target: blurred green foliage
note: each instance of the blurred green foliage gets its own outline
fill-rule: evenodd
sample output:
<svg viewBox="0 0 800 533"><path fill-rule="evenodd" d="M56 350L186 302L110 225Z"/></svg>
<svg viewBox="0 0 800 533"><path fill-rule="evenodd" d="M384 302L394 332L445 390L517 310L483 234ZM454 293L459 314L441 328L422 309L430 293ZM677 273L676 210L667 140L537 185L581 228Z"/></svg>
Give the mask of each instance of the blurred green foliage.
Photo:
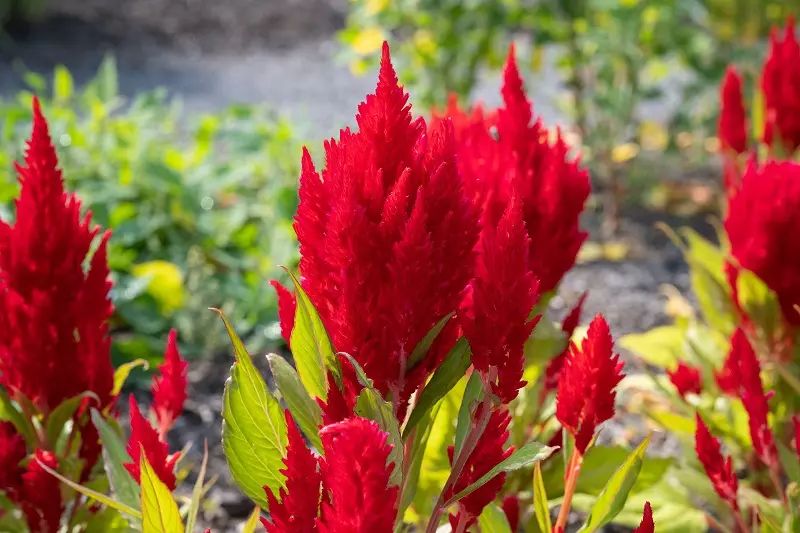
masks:
<svg viewBox="0 0 800 533"><path fill-rule="evenodd" d="M165 91L146 92L127 102L119 95L115 62L109 58L103 63L95 79L78 91L68 70L57 67L51 81L30 73L26 79L32 91L23 91L13 99L0 102L2 146L0 153L0 214L7 220L13 217L13 199L19 190L13 164L20 159L30 127L31 94L46 95L43 105L69 189L76 191L99 225L114 230L108 255L115 283L113 295L116 307L114 352L117 362L134 357L160 357L169 327L178 327L180 341L189 353L208 353L225 347L223 329L209 307L220 307L256 349L270 341L276 313L275 297L267 281L278 272L278 265L293 265L297 255L291 220L296 208L296 179L299 174L300 146L287 122L274 114L254 107L234 106L221 113L186 117L177 101L168 99Z"/></svg>

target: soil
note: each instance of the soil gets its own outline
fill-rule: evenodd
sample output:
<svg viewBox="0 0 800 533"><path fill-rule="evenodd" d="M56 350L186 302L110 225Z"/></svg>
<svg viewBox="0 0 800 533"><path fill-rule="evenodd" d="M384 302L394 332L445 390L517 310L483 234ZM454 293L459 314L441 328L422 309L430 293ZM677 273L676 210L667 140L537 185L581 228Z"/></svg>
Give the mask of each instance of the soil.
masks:
<svg viewBox="0 0 800 533"><path fill-rule="evenodd" d="M372 87L372 79L354 78L336 58L335 31L343 26L346 0L54 0L50 17L35 25L12 25L8 30L11 39L0 40L0 95L7 98L22 87L20 63L35 72L49 73L56 64L66 64L79 84L91 78L104 53L111 51L117 57L121 90L127 96L162 85L185 101L187 112L218 108L238 101L267 103L306 125L312 139L333 135L338 128L352 122L357 103ZM653 224L662 219L674 227L688 224L710 235L710 228L700 216L694 219L675 219L640 208L630 208L622 215L620 235L631 247L631 256L620 262L597 261L578 265L565 277L559 296L551 302L556 315L562 314L588 289L585 318L603 312L616 336L646 329L667 322L660 287L670 283L686 294L689 284L687 270L679 252ZM190 460L199 465L204 439L210 446L209 473L220 477L208 497L220 504L209 508L203 523L217 533L234 532L252 510L252 504L234 487L220 445L221 392L232 360L226 353L191 363L189 401L171 436L173 450L191 443ZM551 101L558 92L558 75L547 71L539 78L546 82L531 85L538 112L550 124L564 119ZM489 102L497 98L497 78L487 78L477 92ZM587 213L585 225L597 240L601 221L596 213ZM624 414L605 430L612 435L624 433L627 425ZM264 357L255 360L267 375Z"/></svg>

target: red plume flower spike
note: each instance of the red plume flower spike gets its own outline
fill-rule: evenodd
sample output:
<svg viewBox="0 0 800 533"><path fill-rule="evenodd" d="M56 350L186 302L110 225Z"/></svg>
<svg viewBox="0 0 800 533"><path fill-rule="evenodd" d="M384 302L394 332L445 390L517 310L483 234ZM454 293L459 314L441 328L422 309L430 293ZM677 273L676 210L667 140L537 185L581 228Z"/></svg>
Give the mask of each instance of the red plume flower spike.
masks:
<svg viewBox="0 0 800 533"><path fill-rule="evenodd" d="M538 299L537 282L529 268L526 260L530 244L523 220L520 205L512 198L497 228L485 228L482 235L476 278L472 283L467 305L462 317L462 327L471 347L473 364L478 371L488 376L490 367L496 368L497 379L492 385L493 392L499 396L503 403L511 402L525 383L522 379L524 362L523 347L539 317L529 320L532 309Z"/></svg>
<svg viewBox="0 0 800 533"><path fill-rule="evenodd" d="M26 445L22 436L18 434L13 424L9 422L0 422L0 490L9 496L12 501L18 501L22 485L22 475L23 471L21 463L27 455Z"/></svg>
<svg viewBox="0 0 800 533"><path fill-rule="evenodd" d="M491 413L487 427L469 457L462 471L451 490L444 498L448 499L463 490L487 473L496 465L510 456L514 450L513 446L506 449L505 445L509 437L508 427L511 419L507 410L499 409ZM454 531L461 515L465 514L467 527L474 523L485 507L497 497L505 482L506 477L505 473L500 473L485 484L458 502L458 515L451 515L449 518ZM454 449L451 445L447 451L452 465ZM479 412L476 419L481 417Z"/></svg>
<svg viewBox="0 0 800 533"><path fill-rule="evenodd" d="M737 513L739 508L737 499L738 481L733 471L731 458L724 459L720 451L720 442L712 436L699 413L696 418L697 427L695 438L697 456L714 488L718 495Z"/></svg>
<svg viewBox="0 0 800 533"><path fill-rule="evenodd" d="M769 54L764 66L761 83L766 109L766 122L764 136L764 142L772 147L780 140L781 150L786 158L790 159L792 154L800 145L800 45L795 34L794 18L790 16L787 21L784 35L782 40L777 29L773 30L770 39L770 47Z"/></svg>
<svg viewBox="0 0 800 533"><path fill-rule="evenodd" d="M742 78L733 66L729 66L726 71L721 88L721 107L718 125L718 135L723 151L741 154L747 152L747 136L746 115L744 107L742 89Z"/></svg>
<svg viewBox="0 0 800 533"><path fill-rule="evenodd" d="M290 343L291 333L294 323L297 303L295 295L278 282L272 279L271 284L275 290L278 298L278 307L280 328L282 337L286 343L287 347L291 348Z"/></svg>
<svg viewBox="0 0 800 533"><path fill-rule="evenodd" d="M37 450L27 467L26 472L22 474L21 506L31 533L58 533L64 506L62 502L61 488L59 480L42 468L42 464L56 471L60 465L53 452Z"/></svg>
<svg viewBox="0 0 800 533"><path fill-rule="evenodd" d="M152 389L153 397L153 408L158 422L159 434L163 440L174 423L183 411L183 407L187 397L187 371L188 363L182 358L177 346L176 337L178 333L174 329L169 332L163 364L158 367L161 376L154 377Z"/></svg>
<svg viewBox="0 0 800 533"><path fill-rule="evenodd" d="M299 192L300 202L294 225L300 245L301 284L319 312L337 350L352 354L382 393L392 392L402 410L409 396L437 366L455 340L455 324L445 329L425 359L413 368L406 368L408 356L435 324L458 307L473 270L474 246L477 239L477 212L466 199L456 165L452 126L446 123L428 135L423 120L412 120L408 98L398 81L385 44L376 91L360 105L357 117L358 131L342 130L338 139L325 143L327 166L319 175L306 150L304 154Z"/></svg>
<svg viewBox="0 0 800 533"><path fill-rule="evenodd" d="M518 496L513 494L505 497L502 502L502 508L512 532L517 532L521 515L520 500Z"/></svg>
<svg viewBox="0 0 800 533"><path fill-rule="evenodd" d="M795 439L795 446L799 460L800 458L800 415L795 415L792 419L794 429Z"/></svg>
<svg viewBox="0 0 800 533"><path fill-rule="evenodd" d="M561 330L565 335L567 343L563 351L551 360L546 369L544 391L543 393L548 393L557 390L559 378L570 349L570 340L579 324L583 306L589 293L584 292L579 299L577 303L566 316L563 321L561 326Z"/></svg>
<svg viewBox="0 0 800 533"><path fill-rule="evenodd" d="M681 397L685 398L688 393L699 394L702 392L702 380L699 368L692 366L680 361L675 370L668 370L667 373L670 380L677 390Z"/></svg>
<svg viewBox="0 0 800 533"><path fill-rule="evenodd" d="M575 438L577 451L582 455L586 450L600 424L613 417L616 395L615 388L623 378L622 370L623 364L613 352L613 342L608 325L600 314L590 324L587 336L583 341L580 349L573 344L565 362L558 388L556 400L556 417L565 429Z"/></svg>
<svg viewBox="0 0 800 533"><path fill-rule="evenodd" d="M264 518L260 519L268 533L315 533L317 516L320 502L321 478L317 468L317 460L307 447L303 437L290 414L287 410L285 414L288 430L288 441L287 454L284 460L285 467L281 472L286 478L285 488L280 489L280 502L271 490L265 487L269 508L271 522Z"/></svg>
<svg viewBox="0 0 800 533"><path fill-rule="evenodd" d="M141 473L140 469L141 453L143 449L151 466L158 477L170 490L174 490L176 486L175 466L180 454L169 455L167 444L159 439L158 433L142 415L134 397L130 395L129 400L131 435L126 449L133 462L124 464L125 467L138 484L140 483Z"/></svg>
<svg viewBox="0 0 800 533"><path fill-rule="evenodd" d="M785 319L794 326L800 325L800 315L793 306L800 303L800 278L797 274L795 266L800 263L800 163L770 161L760 166L753 162L748 165L738 191L730 198L725 223L725 228L730 240L732 254L741 266L753 272L771 289L777 294Z"/></svg>
<svg viewBox="0 0 800 533"><path fill-rule="evenodd" d="M652 509L650 503L646 502L644 506L643 513L643 517L639 527L635 529L632 533L654 533L654 525Z"/></svg>

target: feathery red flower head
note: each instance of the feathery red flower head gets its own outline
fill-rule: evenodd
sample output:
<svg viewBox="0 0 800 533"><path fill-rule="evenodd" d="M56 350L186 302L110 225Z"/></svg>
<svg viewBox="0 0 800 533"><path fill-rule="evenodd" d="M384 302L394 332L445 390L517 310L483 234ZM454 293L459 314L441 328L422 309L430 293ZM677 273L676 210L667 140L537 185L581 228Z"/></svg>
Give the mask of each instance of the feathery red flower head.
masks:
<svg viewBox="0 0 800 533"><path fill-rule="evenodd" d="M60 481L42 468L42 464L53 470L58 469L59 465L58 460L52 452L37 450L22 476L23 485L20 503L31 533L57 533L60 528L61 516L64 509L61 493Z"/></svg>
<svg viewBox="0 0 800 533"><path fill-rule="evenodd" d="M796 268L800 261L800 163L770 161L760 167L753 162L748 167L743 177L740 189L730 198L725 226L730 241L732 254L741 266L753 272L777 294L786 320L793 325L800 325L800 315L793 306L800 303L800 277Z"/></svg>
<svg viewBox="0 0 800 533"><path fill-rule="evenodd" d="M702 380L700 372L698 368L680 361L675 370L668 370L667 373L671 382L676 388L679 394L685 398L687 394L691 393L698 394L702 393Z"/></svg>
<svg viewBox="0 0 800 533"><path fill-rule="evenodd" d="M558 386L558 381L566 359L570 350L570 342L575 330L579 324L583 306L589 293L584 291L577 303L566 316L562 322L561 329L565 336L567 342L562 352L552 359L547 366L545 373L545 378L544 391L547 392L555 391Z"/></svg>
<svg viewBox="0 0 800 533"><path fill-rule="evenodd" d="M10 225L0 221L0 371L2 382L13 395L17 390L28 397L45 413L53 409L66 399L90 390L97 395L102 406L110 404L113 379L107 324L113 310L108 294L110 285L105 246L110 233L103 234L86 272L83 267L99 229L91 226L90 214L81 217L79 199L65 192L56 154L37 99L33 100L33 131L28 144L23 165L16 165L22 189L16 203L16 221Z"/></svg>
<svg viewBox="0 0 800 533"><path fill-rule="evenodd" d="M308 152L304 152L299 192L300 202L294 225L300 245L301 284L319 312L337 350L352 354L382 393L392 391L402 407L413 392L437 366L455 340L455 324L442 333L427 357L413 368L407 368L408 356L437 322L458 308L473 270L474 246L477 239L477 213L465 196L457 169L452 127L449 123L427 135L423 119L412 120L408 96L398 82L385 44L376 91L360 105L357 117L358 131L342 130L339 139L326 142L326 167L319 175Z"/></svg>
<svg viewBox="0 0 800 533"><path fill-rule="evenodd" d="M565 362L559 384L556 400L556 417L565 429L575 438L577 451L583 454L590 443L598 426L613 417L614 413L616 395L615 388L623 378L622 370L623 364L613 352L613 342L609 327L602 315L598 315L591 323L586 337L583 341L580 349L573 343L570 353Z"/></svg>
<svg viewBox="0 0 800 533"><path fill-rule="evenodd" d="M472 361L476 369L486 375L490 375L490 367L494 367L497 377L491 384L494 392L506 403L512 401L525 383L522 379L524 362L523 347L539 317L529 320L532 309L538 299L537 282L527 264L527 259L530 241L526 231L519 204L512 198L504 214L496 228L485 228L482 234L476 277L471 284L471 290L461 320L465 336L468 340L472 351Z"/></svg>
<svg viewBox="0 0 800 533"><path fill-rule="evenodd" d="M169 455L167 443L160 440L158 433L144 417L141 413L138 405L134 397L130 395L129 400L131 435L126 449L133 462L124 464L125 467L138 484L140 483L141 473L140 469L141 453L143 449L151 466L158 477L170 490L174 490L176 486L175 466L180 454Z"/></svg>
<svg viewBox="0 0 800 533"><path fill-rule="evenodd" d="M183 407L187 397L187 371L188 363L182 358L177 346L176 337L178 333L174 329L169 332L164 361L159 367L160 376L154 377L152 389L153 397L153 408L158 422L159 434L163 438L183 411Z"/></svg>
<svg viewBox="0 0 800 533"><path fill-rule="evenodd" d="M486 474L496 465L510 456L514 450L513 446L506 449L505 445L509 437L508 427L511 419L507 410L499 409L492 412L487 426L474 449L468 458L464 467L453 487L445 496L448 499L463 490ZM473 523L482 512L485 507L497 497L505 482L506 477L505 473L500 473L485 484L458 502L458 515L450 515L450 521L454 529L462 513L466 515L467 527ZM451 445L447 451L452 465L454 449ZM475 418L481 417L479 412Z"/></svg>
<svg viewBox="0 0 800 533"><path fill-rule="evenodd" d="M278 298L278 307L280 328L282 337L286 343L287 347L291 348L290 343L291 333L294 323L297 303L295 295L287 289L276 280L271 280L271 284L275 290Z"/></svg>
<svg viewBox="0 0 800 533"><path fill-rule="evenodd" d="M654 533L654 526L652 509L650 503L646 502L644 506L643 513L643 517L639 527L635 529L632 533Z"/></svg>
<svg viewBox="0 0 800 533"><path fill-rule="evenodd" d="M721 107L718 125L718 135L723 151L731 151L736 154L741 154L747 152L747 136L746 117L743 100L742 87L742 78L733 66L728 66L721 87L720 97L721 101Z"/></svg>
<svg viewBox="0 0 800 533"><path fill-rule="evenodd" d="M13 424L9 422L0 422L0 491L6 494L14 501L22 486L22 474L23 470L21 464L27 455L26 445L22 436L18 434Z"/></svg>
<svg viewBox="0 0 800 533"><path fill-rule="evenodd" d="M761 83L766 109L766 120L764 136L764 142L770 146L779 141L784 155L788 158L800 145L800 45L795 34L794 18L790 16L787 21L783 39L780 38L778 30L774 29L771 35L769 55L764 65Z"/></svg>
<svg viewBox="0 0 800 533"><path fill-rule="evenodd" d="M735 513L738 509L737 493L738 489L738 481L733 471L731 458L724 459L721 453L719 440L712 436L699 413L696 417L697 427L695 437L695 447L697 456L714 488L717 493L731 508Z"/></svg>

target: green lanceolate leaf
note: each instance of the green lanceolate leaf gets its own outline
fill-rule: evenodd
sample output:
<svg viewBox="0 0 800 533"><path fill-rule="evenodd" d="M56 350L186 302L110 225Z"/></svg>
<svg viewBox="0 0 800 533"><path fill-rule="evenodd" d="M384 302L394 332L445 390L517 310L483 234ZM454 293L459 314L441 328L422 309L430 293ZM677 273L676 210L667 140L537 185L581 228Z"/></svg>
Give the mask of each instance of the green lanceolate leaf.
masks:
<svg viewBox="0 0 800 533"><path fill-rule="evenodd" d="M132 508L139 510L140 494L140 488L123 464L132 462L130 456L126 450L126 446L118 434L106 421L99 411L92 409L91 414L92 421L99 434L102 445L102 450L104 466L113 495L121 502Z"/></svg>
<svg viewBox="0 0 800 533"><path fill-rule="evenodd" d="M29 444L35 443L34 429L31 424L22 413L19 408L9 397L5 389L0 386L0 420L11 422L17 430Z"/></svg>
<svg viewBox="0 0 800 533"><path fill-rule="evenodd" d="M186 519L186 532L193 533L197 518L200 510L201 498L204 493L204 485L208 459L208 442L204 441L204 454L199 473L193 489Z"/></svg>
<svg viewBox="0 0 800 533"><path fill-rule="evenodd" d="M423 418L425 414L445 396L458 382L465 374L471 363L469 345L465 337L461 337L450 351L442 364L434 373L431 379L423 389L405 426L403 433L404 440Z"/></svg>
<svg viewBox="0 0 800 533"><path fill-rule="evenodd" d="M285 477L280 472L284 465L283 461L287 444L287 430L285 418L279 402L268 390L264 381L234 330L223 314L219 312L233 344L236 359L224 389L222 443L232 476L244 493L262 508L268 508L263 486L269 487L276 494L283 485Z"/></svg>
<svg viewBox="0 0 800 533"><path fill-rule="evenodd" d="M541 532L548 533L552 531L551 517L548 502L548 498L542 475L541 466L539 462L534 465L533 486L533 497L534 513Z"/></svg>
<svg viewBox="0 0 800 533"><path fill-rule="evenodd" d="M255 507L253 511L243 526L241 533L255 533L258 525L260 524L260 519L259 521L261 510L259 507Z"/></svg>
<svg viewBox="0 0 800 533"><path fill-rule="evenodd" d="M643 464L645 452L650 441L649 435L629 456L623 464L609 480L601 494L599 495L579 533L591 533L611 522L614 518L623 508L628 496L636 481Z"/></svg>
<svg viewBox="0 0 800 533"><path fill-rule="evenodd" d="M278 389L295 421L301 430L318 450L323 450L318 429L322 422L322 411L318 404L312 399L304 388L296 371L284 358L276 354L268 354L267 358Z"/></svg>
<svg viewBox="0 0 800 533"><path fill-rule="evenodd" d="M125 363L119 366L114 373L114 383L112 391L112 396L117 396L121 391L123 386L133 369L141 366L144 370L148 369L149 365L148 361L141 359L136 359L136 360Z"/></svg>
<svg viewBox="0 0 800 533"><path fill-rule="evenodd" d="M434 426L433 421L435 420L443 402L439 402L422 416L417 426L410 454L411 459L411 463L408 467L408 471L407 476L402 487L401 504L398 514L398 520L401 520L406 510L411 504L415 497L424 456Z"/></svg>
<svg viewBox="0 0 800 533"><path fill-rule="evenodd" d="M407 368L411 369L424 359L434 342L438 336L448 323L455 313L451 312L437 322L434 326L416 346L410 355L407 361Z"/></svg>
<svg viewBox="0 0 800 533"><path fill-rule="evenodd" d="M157 476L147 458L144 448L142 446L140 455L141 487L142 533L184 533L184 528L181 519L179 509L169 489Z"/></svg>
<svg viewBox="0 0 800 533"><path fill-rule="evenodd" d="M397 420L393 414L392 405L384 401L380 395L375 389L369 387L362 390L356 400L355 413L360 416L375 421L389 435L388 442L393 445L388 461L394 464L394 469L389 479L392 485L402 486L403 465L404 459L403 455L404 451L403 444Z"/></svg>
<svg viewBox="0 0 800 533"><path fill-rule="evenodd" d="M332 343L317 311L304 291L296 277L287 270L294 284L297 303L294 326L291 333L290 342L295 364L301 381L311 396L327 401L327 383L326 368L332 371L337 378L341 380L341 374Z"/></svg>
<svg viewBox="0 0 800 533"><path fill-rule="evenodd" d="M84 399L89 398L93 398L97 401L97 395L90 391L87 391L65 400L54 409L48 416L45 425L45 434L48 442L51 446L55 447L66 423L73 418Z"/></svg>
<svg viewBox="0 0 800 533"><path fill-rule="evenodd" d="M499 508L497 504L492 502L485 507L478 519L478 523L480 528L481 533L513 533L503 510Z"/></svg>
<svg viewBox="0 0 800 533"><path fill-rule="evenodd" d="M685 328L675 325L658 327L643 333L636 333L623 336L619 341L620 346L630 351L649 364L662 368L673 369L679 360L683 359L686 333Z"/></svg>
<svg viewBox="0 0 800 533"><path fill-rule="evenodd" d="M529 442L516 451L510 456L496 465L483 476L447 501L446 506L450 506L473 492L502 472L511 472L529 466L534 463L545 459L551 455L557 448L553 447L549 447L537 442Z"/></svg>
<svg viewBox="0 0 800 533"><path fill-rule="evenodd" d="M472 411L473 403L477 401L482 391L483 385L480 376L478 372L473 371L467 383L459 410L456 429L454 449L454 457L457 457L461 450L472 423Z"/></svg>

